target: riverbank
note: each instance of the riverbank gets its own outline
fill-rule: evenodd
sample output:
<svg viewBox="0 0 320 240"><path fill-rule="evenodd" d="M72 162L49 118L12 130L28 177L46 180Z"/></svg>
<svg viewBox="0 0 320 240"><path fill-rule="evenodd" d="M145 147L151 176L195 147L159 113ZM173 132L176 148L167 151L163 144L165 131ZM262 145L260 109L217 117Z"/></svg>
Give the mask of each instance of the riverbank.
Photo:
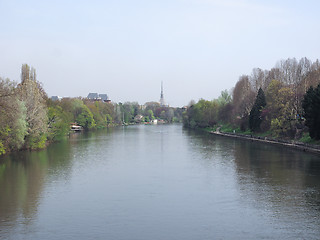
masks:
<svg viewBox="0 0 320 240"><path fill-rule="evenodd" d="M237 138L252 141L260 142L270 144L282 145L283 146L307 152L318 154L320 155L320 146L308 144L292 140L291 141L276 139L268 137L264 137L249 135L234 133L227 133L218 130L214 131L209 131L210 134L212 134L220 136Z"/></svg>

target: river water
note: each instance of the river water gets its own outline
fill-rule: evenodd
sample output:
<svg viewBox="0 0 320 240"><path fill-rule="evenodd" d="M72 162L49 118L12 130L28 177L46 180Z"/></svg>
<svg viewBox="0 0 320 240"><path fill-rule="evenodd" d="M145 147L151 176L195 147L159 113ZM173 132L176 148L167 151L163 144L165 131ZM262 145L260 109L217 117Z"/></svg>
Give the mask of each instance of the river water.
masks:
<svg viewBox="0 0 320 240"><path fill-rule="evenodd" d="M320 157L286 148L241 140L210 135L183 129L181 125L158 125L150 126L138 125L72 135L68 141L50 145L48 149L36 152L22 152L0 158L0 239L42 239L99 239L158 240L247 239L320 239Z"/></svg>

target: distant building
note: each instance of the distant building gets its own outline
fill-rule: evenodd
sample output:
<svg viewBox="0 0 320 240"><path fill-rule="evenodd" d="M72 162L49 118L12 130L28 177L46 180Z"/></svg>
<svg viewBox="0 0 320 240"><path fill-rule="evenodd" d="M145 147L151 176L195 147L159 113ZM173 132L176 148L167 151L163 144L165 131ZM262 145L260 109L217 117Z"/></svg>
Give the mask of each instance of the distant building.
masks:
<svg viewBox="0 0 320 240"><path fill-rule="evenodd" d="M109 99L107 94L99 94L100 99L105 102L107 102Z"/></svg>
<svg viewBox="0 0 320 240"><path fill-rule="evenodd" d="M109 102L111 101L108 96L107 94L90 93L89 93L87 97L87 99L94 101L98 101Z"/></svg>
<svg viewBox="0 0 320 240"><path fill-rule="evenodd" d="M63 98L62 97L58 96L51 96L50 100L51 99L53 101L59 101Z"/></svg>
<svg viewBox="0 0 320 240"><path fill-rule="evenodd" d="M88 99L93 100L98 100L99 98L99 94L97 93L89 93L87 97Z"/></svg>

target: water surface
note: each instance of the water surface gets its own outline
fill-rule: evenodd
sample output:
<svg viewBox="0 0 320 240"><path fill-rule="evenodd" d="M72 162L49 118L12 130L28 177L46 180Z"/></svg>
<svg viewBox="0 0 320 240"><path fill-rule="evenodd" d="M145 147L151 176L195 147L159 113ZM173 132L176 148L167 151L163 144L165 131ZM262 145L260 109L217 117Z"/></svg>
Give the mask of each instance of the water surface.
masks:
<svg viewBox="0 0 320 240"><path fill-rule="evenodd" d="M139 240L174 239L188 240L201 239L320 239L320 161L319 156L280 147L199 133L182 129L182 125L163 125L149 126L139 125L74 135L67 141L51 145L48 149L37 152L22 152L4 157L0 159L0 239L135 239Z"/></svg>

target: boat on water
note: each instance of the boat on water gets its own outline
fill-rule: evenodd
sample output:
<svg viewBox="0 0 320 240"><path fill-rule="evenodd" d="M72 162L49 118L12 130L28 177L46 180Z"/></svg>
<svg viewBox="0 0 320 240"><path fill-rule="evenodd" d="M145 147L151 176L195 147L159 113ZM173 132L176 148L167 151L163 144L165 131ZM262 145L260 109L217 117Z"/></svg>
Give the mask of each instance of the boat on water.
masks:
<svg viewBox="0 0 320 240"><path fill-rule="evenodd" d="M83 127L76 124L77 123L72 123L70 128L72 132L79 132L83 130Z"/></svg>

